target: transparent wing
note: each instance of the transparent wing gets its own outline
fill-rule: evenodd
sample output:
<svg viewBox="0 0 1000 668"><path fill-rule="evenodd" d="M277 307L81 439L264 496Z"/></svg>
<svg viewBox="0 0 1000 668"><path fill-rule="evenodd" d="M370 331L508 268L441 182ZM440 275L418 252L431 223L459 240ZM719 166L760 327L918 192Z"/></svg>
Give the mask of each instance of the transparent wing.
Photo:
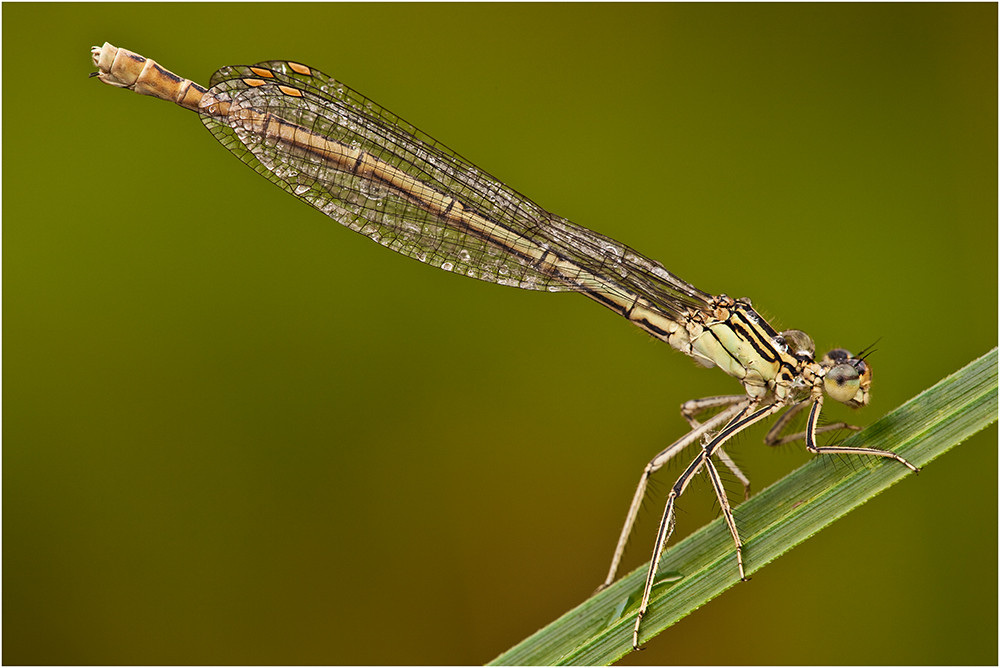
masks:
<svg viewBox="0 0 1000 668"><path fill-rule="evenodd" d="M224 146L261 175L350 228L401 254L477 279L526 289L596 291L643 296L671 316L691 308L705 308L709 296L666 271L662 266L618 242L549 213L410 124L352 89L313 69L294 63L272 60L254 66L223 67L213 75L207 97L222 103L227 113L202 115L203 122ZM471 227L431 206L406 187L380 181L327 160L258 127L249 129L242 119L248 114L275 119L308 137L359 150L408 177L442 201L453 200L479 224ZM522 247L542 249L550 257L568 261L556 272L536 254L515 252ZM598 277L597 281L580 282L574 273Z"/></svg>

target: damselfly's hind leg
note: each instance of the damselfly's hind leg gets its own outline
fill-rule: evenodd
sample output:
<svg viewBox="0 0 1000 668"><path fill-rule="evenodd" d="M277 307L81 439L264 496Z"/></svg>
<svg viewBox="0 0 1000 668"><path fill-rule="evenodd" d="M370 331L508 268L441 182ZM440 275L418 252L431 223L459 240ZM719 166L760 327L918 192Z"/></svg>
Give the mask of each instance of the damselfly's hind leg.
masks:
<svg viewBox="0 0 1000 668"><path fill-rule="evenodd" d="M744 493L744 500L749 500L751 491L751 484L748 478L737 466L724 449L720 447L716 451L720 461L729 469L742 484Z"/></svg>
<svg viewBox="0 0 1000 668"><path fill-rule="evenodd" d="M649 478L669 461L688 446L699 441L707 434L721 427L746 408L750 400L745 396L741 396L743 403L732 402L727 408L702 423L697 423L689 433L660 452L647 464L640 478L615 550L608 574L604 582L598 588L598 592L614 582L623 555L647 488ZM672 498L667 504L672 504Z"/></svg>

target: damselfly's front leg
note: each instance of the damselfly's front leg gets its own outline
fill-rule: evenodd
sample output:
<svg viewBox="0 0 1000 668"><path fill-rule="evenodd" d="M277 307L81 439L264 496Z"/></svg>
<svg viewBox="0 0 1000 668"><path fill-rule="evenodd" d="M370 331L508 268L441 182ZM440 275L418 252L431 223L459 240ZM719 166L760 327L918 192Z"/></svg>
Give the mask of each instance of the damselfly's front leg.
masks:
<svg viewBox="0 0 1000 668"><path fill-rule="evenodd" d="M810 399L806 399L793 406L777 419L765 436L764 441L768 446L777 446L805 439L808 433L804 430L793 434L781 436L781 432L785 430L793 419L810 404ZM819 434L842 429L847 429L853 431L860 431L861 427L842 422L837 422L816 427L815 434Z"/></svg>
<svg viewBox="0 0 1000 668"><path fill-rule="evenodd" d="M751 400L744 395L740 397L742 403L733 402L725 409L702 423L697 423L689 433L660 452L647 464L641 476L627 515L606 579L598 589L603 589L613 583L647 488L649 478L671 459L688 446L701 440L704 435L724 425L747 408Z"/></svg>
<svg viewBox="0 0 1000 668"><path fill-rule="evenodd" d="M818 428L817 424L823 403L823 395L818 394L814 399L807 421L806 438L806 449L813 454L864 454L896 460L917 474L920 469L898 454L890 451L860 447L830 446L816 446L815 435L821 432L823 428Z"/></svg>
<svg viewBox="0 0 1000 668"><path fill-rule="evenodd" d="M710 459L734 435L769 416L782 408L784 404L776 403L760 407L748 397L745 404L737 404L718 415L723 415L736 408L740 409L724 428L705 446L671 488L659 527L651 561L648 570L641 603L638 610L633 635L633 648L639 650L639 633L642 619L649 606L649 600L664 548L673 530L675 501L685 490L691 480L702 466L706 466L723 509L723 514L736 546L737 563L741 580L746 580L742 557L742 545L732 512L717 473ZM712 423L718 416L714 416L704 424Z"/></svg>
<svg viewBox="0 0 1000 668"><path fill-rule="evenodd" d="M701 424L695 417L703 412L722 406L729 406L746 401L747 395L726 395L690 400L681 405L681 413L685 420L691 425L692 429L697 429ZM716 451L720 460L736 477L742 483L744 490L744 501L750 498L751 483L748 478L737 466L724 449L720 448Z"/></svg>

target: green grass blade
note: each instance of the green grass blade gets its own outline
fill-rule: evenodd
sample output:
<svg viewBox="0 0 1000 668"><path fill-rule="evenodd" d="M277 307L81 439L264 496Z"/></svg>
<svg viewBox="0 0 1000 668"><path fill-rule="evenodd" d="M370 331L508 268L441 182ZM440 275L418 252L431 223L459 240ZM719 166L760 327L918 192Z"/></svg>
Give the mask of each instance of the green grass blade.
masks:
<svg viewBox="0 0 1000 668"><path fill-rule="evenodd" d="M735 511L746 546L744 558L749 575L912 472L894 462L872 458L853 458L853 466L830 466L828 460L816 458L745 502ZM894 450L920 468L997 419L997 348L993 349L847 440L844 444ZM632 628L646 570L644 565L496 658L490 665L595 665L611 663L630 651ZM737 583L734 545L721 517L667 550L660 563L660 574L675 572L684 574L681 580L655 588L642 631L642 643Z"/></svg>

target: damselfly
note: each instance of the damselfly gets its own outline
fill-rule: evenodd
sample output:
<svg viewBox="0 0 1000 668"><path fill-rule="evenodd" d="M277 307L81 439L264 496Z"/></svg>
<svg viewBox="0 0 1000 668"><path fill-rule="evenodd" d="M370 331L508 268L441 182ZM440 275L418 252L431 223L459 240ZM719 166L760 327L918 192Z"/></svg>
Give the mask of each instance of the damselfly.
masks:
<svg viewBox="0 0 1000 668"><path fill-rule="evenodd" d="M692 430L655 456L644 468L602 588L613 583L650 476L690 445L699 443L698 453L669 490L633 631L632 645L638 649L641 620L647 610L659 560L674 527L676 501L699 471L707 473L733 540L739 577L744 581L743 546L715 461L730 469L749 495L749 481L723 449L735 434L785 409L764 439L770 445L799 440L814 454L862 454L893 459L915 472L919 469L894 452L859 447L817 446L815 437L822 432L853 427L844 423L818 425L825 396L855 408L868 404L872 372L863 355L836 348L817 361L811 337L798 330L775 331L753 308L749 299L704 293L623 244L546 211L386 109L313 68L290 61L268 61L249 66L224 67L213 74L208 90L134 53L107 44L91 49L97 77L105 83L167 100L198 113L208 129L234 155L270 181L344 225L401 254L476 279L525 289L580 292L707 367L717 366L742 384L745 393L688 401L680 409ZM784 435L794 416L809 408L804 432Z"/></svg>

